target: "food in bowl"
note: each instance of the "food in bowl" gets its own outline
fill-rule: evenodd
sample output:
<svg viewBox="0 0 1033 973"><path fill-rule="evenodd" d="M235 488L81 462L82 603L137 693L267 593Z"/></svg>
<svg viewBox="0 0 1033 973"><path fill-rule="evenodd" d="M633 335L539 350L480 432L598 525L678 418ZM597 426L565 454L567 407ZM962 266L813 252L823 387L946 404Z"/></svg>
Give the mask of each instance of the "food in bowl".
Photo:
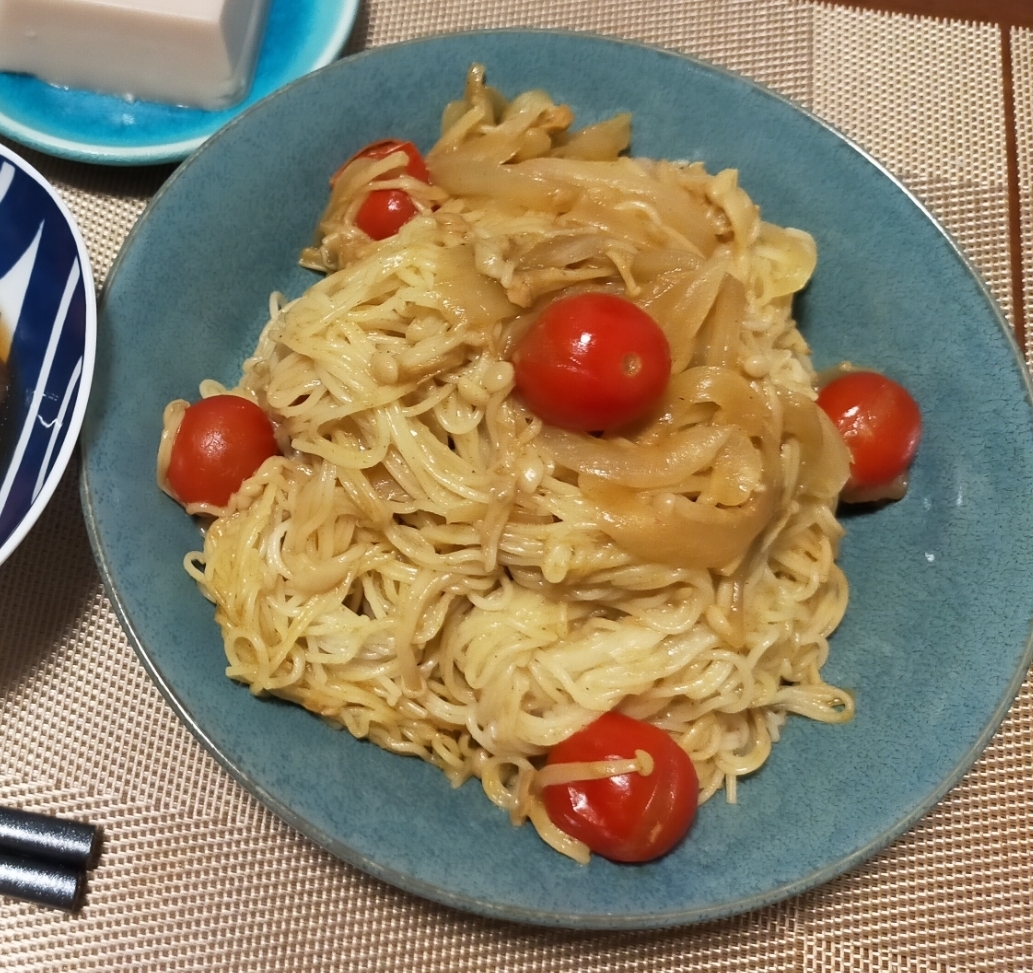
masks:
<svg viewBox="0 0 1033 973"><path fill-rule="evenodd" d="M425 157L404 140L374 143L333 173L330 200L302 262L328 275L291 303L273 295L268 324L234 389L203 381L200 403L169 403L158 458L158 483L205 523L204 549L187 555L186 568L215 605L232 676L257 693L284 697L392 751L422 757L460 784L473 776L515 824L530 819L547 843L582 862L592 850L620 861L663 855L683 837L698 803L722 789L734 802L737 780L762 766L790 713L838 723L853 717L853 697L821 679L830 636L845 610L849 590L835 559L842 528L834 515L851 456L817 399L817 380L791 304L814 270L817 249L808 233L766 224L730 169L712 176L701 164L629 158L630 118L622 115L575 132L571 110L536 90L506 101L473 67L462 99L445 108L442 137ZM185 448L219 462L246 440L251 458L229 494L175 468ZM613 796L633 790L633 814Z"/></svg>
<svg viewBox="0 0 1033 973"><path fill-rule="evenodd" d="M92 380L96 340L96 311L94 285L88 254L74 220L58 194L34 168L5 146L0 145L0 238L5 242L0 252L0 359L3 363L6 392L0 405L0 563L7 559L38 518L55 489L71 457L84 414Z"/></svg>

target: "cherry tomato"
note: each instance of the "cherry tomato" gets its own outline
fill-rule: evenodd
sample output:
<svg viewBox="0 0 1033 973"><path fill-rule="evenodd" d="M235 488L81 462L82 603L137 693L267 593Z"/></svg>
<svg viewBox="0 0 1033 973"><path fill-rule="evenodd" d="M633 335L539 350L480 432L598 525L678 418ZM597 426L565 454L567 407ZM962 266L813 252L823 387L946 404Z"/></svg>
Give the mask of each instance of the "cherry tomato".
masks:
<svg viewBox="0 0 1033 973"><path fill-rule="evenodd" d="M542 789L542 798L550 820L564 832L584 842L594 852L614 861L637 862L653 859L670 851L688 831L696 812L698 800L698 778L690 758L665 731L622 714L608 712L555 747L548 756L547 764L634 758L636 750L644 750L654 758L654 769L647 777L637 772L611 777L549 785Z"/></svg>
<svg viewBox="0 0 1033 973"><path fill-rule="evenodd" d="M513 356L516 387L530 409L547 423L572 430L598 432L618 428L642 417L662 396L670 376L671 362L670 349L663 331L650 316L625 298L598 292L587 292L558 299L545 308L517 346Z"/></svg>
<svg viewBox="0 0 1033 973"><path fill-rule="evenodd" d="M181 503L206 503L223 507L244 481L257 470L265 459L279 452L270 419L254 402L235 395L223 394L199 400L186 409L172 446L167 478L173 493Z"/></svg>
<svg viewBox="0 0 1033 973"><path fill-rule="evenodd" d="M844 439L851 456L849 489L879 487L889 484L906 472L916 453L921 435L921 417L918 405L905 388L888 378L874 371L849 371L824 386L819 393L818 404L828 414Z"/></svg>
<svg viewBox="0 0 1033 973"><path fill-rule="evenodd" d="M416 215L417 208L409 194L400 189L370 190L356 214L355 222L357 226L375 241L383 240L397 233L399 229Z"/></svg>
<svg viewBox="0 0 1033 973"><path fill-rule="evenodd" d="M345 164L340 167L331 179L331 186L348 165L360 158L367 158L375 160L382 159L397 151L403 151L409 160L403 170L414 178L426 183L430 184L430 176L425 161L417 148L412 142L393 139L383 139L368 145L353 155Z"/></svg>
<svg viewBox="0 0 1033 973"><path fill-rule="evenodd" d="M356 215L356 225L374 240L381 240L393 235L419 211L407 192L398 189L372 190L361 205ZM345 163L331 178L332 186L346 167L358 158L381 159L397 151L403 151L409 160L401 171L418 180L429 184L430 176L425 161L413 143L392 139L384 139L366 146Z"/></svg>

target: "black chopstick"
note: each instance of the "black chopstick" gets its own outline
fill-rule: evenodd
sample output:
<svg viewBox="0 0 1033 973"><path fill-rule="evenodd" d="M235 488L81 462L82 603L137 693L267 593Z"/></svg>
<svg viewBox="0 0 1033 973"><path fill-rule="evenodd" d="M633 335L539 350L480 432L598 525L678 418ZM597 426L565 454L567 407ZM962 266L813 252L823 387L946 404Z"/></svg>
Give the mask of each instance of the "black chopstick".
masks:
<svg viewBox="0 0 1033 973"><path fill-rule="evenodd" d="M96 863L100 852L101 832L97 825L0 806L0 894L5 895L72 912L81 906L85 894L87 873Z"/></svg>
<svg viewBox="0 0 1033 973"><path fill-rule="evenodd" d="M80 868L90 868L95 862L100 848L100 831L97 826L84 822L45 815L8 807L0 807L0 849L18 854L52 861Z"/></svg>
<svg viewBox="0 0 1033 973"><path fill-rule="evenodd" d="M50 860L25 857L0 850L0 894L69 912L76 912L81 906L86 892L87 870Z"/></svg>

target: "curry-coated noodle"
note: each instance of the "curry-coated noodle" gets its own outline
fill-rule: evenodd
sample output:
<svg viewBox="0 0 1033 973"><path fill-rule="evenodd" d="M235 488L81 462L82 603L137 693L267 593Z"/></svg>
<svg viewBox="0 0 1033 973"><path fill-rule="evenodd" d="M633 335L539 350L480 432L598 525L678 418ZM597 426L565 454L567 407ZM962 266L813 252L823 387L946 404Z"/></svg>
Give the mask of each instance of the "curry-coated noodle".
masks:
<svg viewBox="0 0 1033 973"><path fill-rule="evenodd" d="M285 454L267 460L224 508L187 507L213 519L185 566L215 605L233 680L292 701L389 750L430 760L457 785L473 775L515 824L530 818L548 843L583 861L588 850L552 826L542 808L536 776L549 749L604 711L616 709L664 728L689 753L698 771L701 801L723 788L734 802L737 779L763 765L788 713L834 723L852 718L853 699L821 678L830 635L847 606L847 583L835 560L842 530L833 513L849 464L841 439L818 407L808 349L791 316L791 301L815 269L816 249L808 233L766 224L730 169L710 176L701 164L629 158L630 116L572 132L573 113L538 90L504 101L474 65L462 100L445 107L442 137L426 156L431 183L397 174L398 158L355 160L340 174L304 263L328 274L292 303L273 296L269 320L234 392L258 403L272 417ZM558 296L586 289L624 295L657 320L671 345L672 374L661 404L635 427L600 436L546 427L514 394L513 347L543 305ZM353 222L371 182L407 191L419 212L395 235L374 243ZM159 480L185 402L169 405L159 463ZM209 381L201 394L225 391Z"/></svg>

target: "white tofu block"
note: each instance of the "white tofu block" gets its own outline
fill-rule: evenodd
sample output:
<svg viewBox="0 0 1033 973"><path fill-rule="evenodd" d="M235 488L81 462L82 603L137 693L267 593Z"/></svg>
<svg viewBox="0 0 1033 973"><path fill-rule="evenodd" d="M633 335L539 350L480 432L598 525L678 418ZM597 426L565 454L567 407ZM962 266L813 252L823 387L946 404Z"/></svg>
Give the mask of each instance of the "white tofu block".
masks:
<svg viewBox="0 0 1033 973"><path fill-rule="evenodd" d="M224 107L243 99L250 88L266 19L269 0L0 0L0 70L32 74L50 83L147 100L211 109Z"/></svg>

